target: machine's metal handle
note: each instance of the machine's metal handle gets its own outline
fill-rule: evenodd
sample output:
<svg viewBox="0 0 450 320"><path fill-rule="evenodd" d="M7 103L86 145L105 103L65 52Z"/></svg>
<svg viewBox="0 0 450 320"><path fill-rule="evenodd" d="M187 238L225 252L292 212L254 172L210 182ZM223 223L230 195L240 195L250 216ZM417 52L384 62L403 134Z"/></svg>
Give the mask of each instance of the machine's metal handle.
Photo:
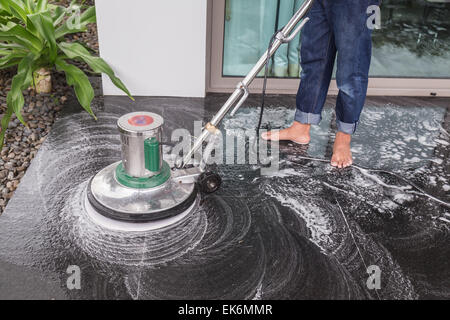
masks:
<svg viewBox="0 0 450 320"><path fill-rule="evenodd" d="M247 87L243 85L242 85L240 89L244 92L243 96L242 97L233 109L230 114L231 117L233 117L243 104L247 99L249 95L249 91Z"/></svg>
<svg viewBox="0 0 450 320"><path fill-rule="evenodd" d="M280 39L283 43L287 43L292 41L299 33L310 19L311 18L307 17L303 19L303 20L295 30L288 36L281 39Z"/></svg>
<svg viewBox="0 0 450 320"><path fill-rule="evenodd" d="M201 149L203 143L216 128L227 113L233 108L231 115L234 115L249 96L248 87L266 64L268 56L272 57L284 41L285 43L293 40L308 21L309 19L305 17L313 5L315 0L306 0L276 38L277 38L268 52L264 53L260 59L245 78L241 82L238 87L228 99L226 102L209 123L211 129L203 130L201 135L197 138L194 144L188 153L183 159L181 166L182 168L192 161L192 156L200 147ZM295 26L301 21L301 24L294 30ZM234 108L235 103L240 97L240 100ZM244 90L244 94L241 98L242 92ZM284 36L285 34L289 34L289 36Z"/></svg>

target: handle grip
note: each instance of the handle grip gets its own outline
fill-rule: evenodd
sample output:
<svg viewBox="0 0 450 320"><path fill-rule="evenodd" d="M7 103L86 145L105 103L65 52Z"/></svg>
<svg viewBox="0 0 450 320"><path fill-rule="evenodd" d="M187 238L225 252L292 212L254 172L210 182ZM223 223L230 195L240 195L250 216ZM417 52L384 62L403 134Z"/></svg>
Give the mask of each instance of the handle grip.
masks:
<svg viewBox="0 0 450 320"><path fill-rule="evenodd" d="M298 27L288 36L281 36L281 39L280 39L283 43L287 43L292 41L299 33L310 19L311 18L307 17L305 18L304 18Z"/></svg>

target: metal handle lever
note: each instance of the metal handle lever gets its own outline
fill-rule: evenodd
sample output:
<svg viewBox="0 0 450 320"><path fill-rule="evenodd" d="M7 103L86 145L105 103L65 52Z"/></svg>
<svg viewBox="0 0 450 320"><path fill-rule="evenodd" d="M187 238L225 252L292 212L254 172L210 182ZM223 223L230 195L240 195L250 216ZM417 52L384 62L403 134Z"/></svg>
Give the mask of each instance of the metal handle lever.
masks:
<svg viewBox="0 0 450 320"><path fill-rule="evenodd" d="M284 43L287 43L292 41L298 34L303 28L310 19L309 17L305 17L307 18L303 19L299 26L288 36L284 37L280 31L281 35L281 36L280 40Z"/></svg>
<svg viewBox="0 0 450 320"><path fill-rule="evenodd" d="M243 104L247 99L249 95L249 92L248 87L240 83L238 86L244 93L242 97L233 109L230 114L231 117L233 117Z"/></svg>

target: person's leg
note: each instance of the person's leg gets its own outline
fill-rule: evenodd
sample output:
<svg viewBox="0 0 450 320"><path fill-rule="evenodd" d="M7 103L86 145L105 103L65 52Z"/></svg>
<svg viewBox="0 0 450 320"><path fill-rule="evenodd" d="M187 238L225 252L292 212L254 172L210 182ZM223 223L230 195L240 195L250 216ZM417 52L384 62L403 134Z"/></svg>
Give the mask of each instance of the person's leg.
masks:
<svg viewBox="0 0 450 320"><path fill-rule="evenodd" d="M367 23L369 16L366 11L370 5L378 2L371 0L334 0L332 7L332 16L333 28L337 50L337 74L336 78L339 91L336 106L336 115L338 132L336 138L332 160L332 165L340 168L350 166L353 162L350 148L351 136L355 131L365 102L368 84L368 78L371 59L372 45L371 35L372 31L368 28Z"/></svg>
<svg viewBox="0 0 450 320"><path fill-rule="evenodd" d="M301 81L298 92L296 101L297 107L294 124L289 128L279 131L270 132L262 135L263 139L269 140L289 140L303 144L309 143L310 139L310 126L319 124L321 120L321 114L326 98L332 74L336 52L334 41L334 36L328 18L328 8L323 5L328 0L316 0L308 15L310 19L302 31L301 66L302 66Z"/></svg>

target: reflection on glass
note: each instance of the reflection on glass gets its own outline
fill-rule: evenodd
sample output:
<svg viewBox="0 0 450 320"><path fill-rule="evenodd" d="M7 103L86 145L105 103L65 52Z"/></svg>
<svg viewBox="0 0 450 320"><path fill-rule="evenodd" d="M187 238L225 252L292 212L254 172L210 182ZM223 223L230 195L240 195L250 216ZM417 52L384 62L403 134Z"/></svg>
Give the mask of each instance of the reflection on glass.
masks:
<svg viewBox="0 0 450 320"><path fill-rule="evenodd" d="M271 37L276 30L284 26L290 19L296 10L300 7L304 0L284 0L280 1L274 0L226 0L224 56L223 71L224 76L241 76L247 74L253 66L266 50ZM270 65L271 75L281 77L291 76L295 77L299 77L299 51L300 35L290 43L282 46L272 60Z"/></svg>
<svg viewBox="0 0 450 320"><path fill-rule="evenodd" d="M371 76L392 77L427 77L431 78L450 77L450 0L384 0L382 7L382 29L374 32L373 39L374 45Z"/></svg>
<svg viewBox="0 0 450 320"><path fill-rule="evenodd" d="M370 73L372 77L411 77L450 78L450 0L383 0L381 9L382 15L382 29L374 31L373 40L374 44L372 65ZM245 76L266 50L271 36L275 31L285 25L305 0L226 0L223 76ZM293 42L282 46L272 60L270 66L270 76L275 77L299 77L300 69L299 64L300 34Z"/></svg>
<svg viewBox="0 0 450 320"><path fill-rule="evenodd" d="M298 35L288 44L282 45L274 57L273 74L276 77L299 77L299 73L300 69L299 65L300 59L299 55L300 35ZM294 14L300 7L303 4L304 0L282 0L279 4L277 15L278 19L277 24L277 30L280 29L287 24Z"/></svg>

